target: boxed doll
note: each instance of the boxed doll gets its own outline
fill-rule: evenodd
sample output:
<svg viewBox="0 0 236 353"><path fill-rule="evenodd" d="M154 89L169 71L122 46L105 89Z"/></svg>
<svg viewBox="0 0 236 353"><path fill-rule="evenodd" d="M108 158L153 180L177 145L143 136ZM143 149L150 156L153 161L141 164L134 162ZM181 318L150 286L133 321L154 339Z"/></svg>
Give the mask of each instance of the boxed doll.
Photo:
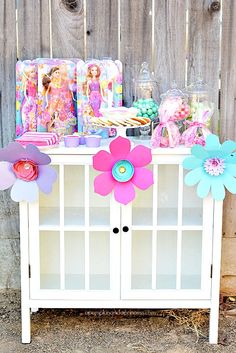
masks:
<svg viewBox="0 0 236 353"><path fill-rule="evenodd" d="M56 132L60 136L61 136L73 133L76 129L77 122L76 115L76 64L72 61L68 60L50 59L37 59L38 69L38 112L37 131L42 132L46 131L51 132Z"/></svg>
<svg viewBox="0 0 236 353"><path fill-rule="evenodd" d="M102 115L99 109L122 106L122 65L120 61L113 61L109 59L105 59L103 60L89 60L86 62L77 62L77 103L78 125L78 131L93 132L95 128L91 122L91 117L99 117Z"/></svg>

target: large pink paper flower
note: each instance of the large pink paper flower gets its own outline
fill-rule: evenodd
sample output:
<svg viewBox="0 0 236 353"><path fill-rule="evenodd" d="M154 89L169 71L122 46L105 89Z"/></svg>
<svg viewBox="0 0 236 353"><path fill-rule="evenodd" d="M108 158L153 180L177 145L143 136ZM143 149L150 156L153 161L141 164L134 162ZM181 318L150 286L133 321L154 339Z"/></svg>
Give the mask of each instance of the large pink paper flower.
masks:
<svg viewBox="0 0 236 353"><path fill-rule="evenodd" d="M38 189L45 193L50 193L52 189L52 185L55 181L57 177L56 172L53 168L47 165L52 161L46 153L41 153L37 147L30 144L25 147L21 146L18 142L12 142L5 148L0 150L0 190L5 190L12 186L11 193L11 197L14 201L19 202L24 200L30 202L36 201L38 197Z"/></svg>
<svg viewBox="0 0 236 353"><path fill-rule="evenodd" d="M152 159L151 149L141 145L136 146L132 151L131 148L131 144L129 140L122 137L118 137L110 143L109 150L110 148L110 153L103 150L98 152L93 158L93 165L94 169L104 172L95 177L94 184L94 188L95 192L103 196L106 196L114 190L114 196L117 202L124 204L127 204L135 198L135 192L134 185L140 189L145 190L153 184L153 175L152 171L144 167L150 163Z"/></svg>

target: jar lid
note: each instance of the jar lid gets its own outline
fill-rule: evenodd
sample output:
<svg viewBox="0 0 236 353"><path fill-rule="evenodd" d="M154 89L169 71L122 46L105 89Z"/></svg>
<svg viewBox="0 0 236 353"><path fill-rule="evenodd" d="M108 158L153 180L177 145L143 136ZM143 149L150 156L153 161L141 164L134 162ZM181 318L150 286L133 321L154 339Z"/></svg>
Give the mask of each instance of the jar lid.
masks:
<svg viewBox="0 0 236 353"><path fill-rule="evenodd" d="M138 79L135 81L138 82L142 83L149 82L155 82L150 71L149 66L147 62L143 62L141 66L141 68L139 72Z"/></svg>
<svg viewBox="0 0 236 353"><path fill-rule="evenodd" d="M173 81L171 85L171 88L164 93L160 95L161 99L164 100L170 98L175 98L179 97L184 99L185 101L188 97L188 95L182 91L182 90L177 87L177 85L176 81Z"/></svg>
<svg viewBox="0 0 236 353"><path fill-rule="evenodd" d="M200 78L198 79L187 87L187 92L190 94L198 94L205 95L209 93L209 88L207 84L203 81L204 80Z"/></svg>

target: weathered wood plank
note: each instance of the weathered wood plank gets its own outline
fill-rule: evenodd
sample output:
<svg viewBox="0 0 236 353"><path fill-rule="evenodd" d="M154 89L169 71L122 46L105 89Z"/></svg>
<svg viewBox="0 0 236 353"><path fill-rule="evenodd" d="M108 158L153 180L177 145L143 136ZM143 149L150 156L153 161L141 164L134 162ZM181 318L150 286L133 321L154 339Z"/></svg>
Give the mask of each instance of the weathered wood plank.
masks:
<svg viewBox="0 0 236 353"><path fill-rule="evenodd" d="M226 197L224 201L223 216L223 237L236 237L236 225L235 214L236 204L235 195L233 195L227 192L227 193Z"/></svg>
<svg viewBox="0 0 236 353"><path fill-rule="evenodd" d="M0 54L0 87L1 105L0 109L1 131L0 130L1 139L0 144L4 146L10 141L12 141L15 135L15 75L16 53L16 28L15 24L16 20L15 7L15 0L5 0L0 2Z"/></svg>
<svg viewBox="0 0 236 353"><path fill-rule="evenodd" d="M0 147L5 146L14 139L15 135L15 66L17 57L16 52L16 21L15 0L2 0L0 3L0 86ZM0 287L19 287L19 240L14 238L19 238L18 230L19 226L18 211L18 205L12 202L9 195L9 191L2 191L0 194L0 221L1 225L0 230L0 260Z"/></svg>
<svg viewBox="0 0 236 353"><path fill-rule="evenodd" d="M236 110L236 63L235 59L236 43L236 1L225 0L223 1L222 28L222 37L221 60L221 109L220 132L222 141L228 139L236 140L236 122L235 118ZM229 239L223 239L227 243L227 247L223 248L222 256L223 260L222 279L222 290L231 295L236 293L236 269L235 272L230 274L235 276L235 277L225 277L225 274L230 273L232 265L230 261L235 264L235 253L233 258L232 255L231 248L236 250L235 246L236 220L235 214L236 204L236 200L234 195L228 194L224 202L223 223L223 231L224 237L233 237Z"/></svg>
<svg viewBox="0 0 236 353"><path fill-rule="evenodd" d="M172 81L175 80L177 84L180 88L184 87L185 82L186 50L186 0L178 0L174 1L170 0L165 1L155 1L155 8L154 18L155 22L154 43L153 53L155 57L153 58L155 77L157 78L158 88L158 95L159 95L169 89Z"/></svg>
<svg viewBox="0 0 236 353"><path fill-rule="evenodd" d="M236 139L236 121L235 117L236 111L236 65L235 55L236 49L236 2L229 0L224 0L223 3L222 30L222 48L221 52L222 57L221 74L221 117L220 128L221 136L222 140L229 139Z"/></svg>
<svg viewBox="0 0 236 353"><path fill-rule="evenodd" d="M84 38L84 13L83 0L76 0L76 7L70 6L69 0L67 6L65 6L67 0L51 0L51 10L52 32L52 56L56 58L79 58L83 59L85 55Z"/></svg>
<svg viewBox="0 0 236 353"><path fill-rule="evenodd" d="M118 59L118 1L102 0L96 0L96 8L99 9L100 16L94 6L95 5L93 0L87 0L86 3L86 54L87 58L92 58L101 59L105 57L110 57L114 60Z"/></svg>
<svg viewBox="0 0 236 353"><path fill-rule="evenodd" d="M235 259L236 249L236 238L223 238L222 245L222 251L225 256L222 257L222 266L221 271L223 276L226 275L235 275L236 277L236 263Z"/></svg>
<svg viewBox="0 0 236 353"><path fill-rule="evenodd" d="M225 275L224 277L224 274L221 278L221 287L220 291L222 295L227 296L233 296L235 295L236 281L236 276L234 276L228 275L230 276Z"/></svg>
<svg viewBox="0 0 236 353"><path fill-rule="evenodd" d="M124 79L123 82L124 102L125 106L129 106L132 104L134 92L133 85L133 79L137 77L141 64L144 61L148 62L150 66L152 62L152 0L141 0L137 1L133 0L129 1L125 0L120 1L121 6L120 11L121 34L120 47L120 58L123 64L123 75Z"/></svg>
<svg viewBox="0 0 236 353"><path fill-rule="evenodd" d="M33 59L39 57L50 57L50 29L49 6L49 0L18 0L17 4L18 24L18 58L22 60L27 59Z"/></svg>
<svg viewBox="0 0 236 353"><path fill-rule="evenodd" d="M0 238L0 270L1 268L0 275L0 289L11 288L17 289L20 288L20 252L19 239L4 239Z"/></svg>
<svg viewBox="0 0 236 353"><path fill-rule="evenodd" d="M199 0L190 0L188 12L189 12L188 25L189 32L188 39L188 56L187 54L188 63L187 78L188 84L199 78L201 78L208 84L211 89L210 96L215 105L215 111L214 118L212 122L212 130L217 133L218 129L218 120L219 116L218 111L219 89L219 84L220 38L220 11L211 12L209 8L211 1Z"/></svg>

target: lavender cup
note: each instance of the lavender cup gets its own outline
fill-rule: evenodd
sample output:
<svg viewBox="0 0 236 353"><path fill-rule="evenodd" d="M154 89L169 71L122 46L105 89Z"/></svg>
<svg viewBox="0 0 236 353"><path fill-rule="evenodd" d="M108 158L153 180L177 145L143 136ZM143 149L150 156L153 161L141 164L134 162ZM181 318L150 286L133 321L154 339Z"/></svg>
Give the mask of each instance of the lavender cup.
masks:
<svg viewBox="0 0 236 353"><path fill-rule="evenodd" d="M85 140L85 136L83 135L82 134L79 138L79 144L81 145L85 145L86 144Z"/></svg>
<svg viewBox="0 0 236 353"><path fill-rule="evenodd" d="M87 135L89 136L85 136L86 146L89 147L99 147L101 142L101 136L97 135Z"/></svg>
<svg viewBox="0 0 236 353"><path fill-rule="evenodd" d="M66 135L68 136L64 136L64 141L65 147L78 147L79 145L79 136L73 135Z"/></svg>

